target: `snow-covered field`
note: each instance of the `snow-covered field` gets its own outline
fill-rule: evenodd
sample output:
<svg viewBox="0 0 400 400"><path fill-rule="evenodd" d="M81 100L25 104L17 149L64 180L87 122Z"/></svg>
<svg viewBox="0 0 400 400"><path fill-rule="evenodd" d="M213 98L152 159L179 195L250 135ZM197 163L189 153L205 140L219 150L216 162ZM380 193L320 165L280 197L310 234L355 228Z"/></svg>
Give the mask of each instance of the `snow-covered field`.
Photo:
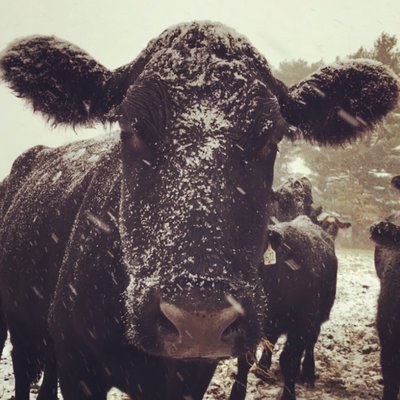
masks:
<svg viewBox="0 0 400 400"><path fill-rule="evenodd" d="M331 319L323 325L321 334L316 347L316 366L318 378L315 388L310 389L297 385L297 399L330 400L348 399L357 400L380 399L382 388L379 361L379 346L374 323L377 297L379 290L379 282L375 274L372 251L354 249L352 250L337 250L339 261L338 287L336 301L331 314ZM274 356L272 383L266 384L250 373L247 400L275 399L280 397L281 383L278 373L277 351ZM235 370L234 360L220 365L205 397L206 400L222 400L228 397ZM8 343L0 365L0 400L11 400L13 393L13 380L10 356L10 347ZM123 400L126 396L113 391L109 396L109 400ZM276 350L283 344L279 341ZM36 393L36 388L32 388L32 394Z"/></svg>

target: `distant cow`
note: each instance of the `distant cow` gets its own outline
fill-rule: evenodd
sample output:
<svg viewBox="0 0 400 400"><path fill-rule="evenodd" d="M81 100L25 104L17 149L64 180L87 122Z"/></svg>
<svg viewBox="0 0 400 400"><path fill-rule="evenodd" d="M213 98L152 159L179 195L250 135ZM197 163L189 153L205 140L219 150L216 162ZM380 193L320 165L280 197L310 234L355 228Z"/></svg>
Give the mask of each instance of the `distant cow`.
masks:
<svg viewBox="0 0 400 400"><path fill-rule="evenodd" d="M272 197L270 205L270 209L271 217L280 222L288 222L301 215L306 215L315 223L319 225L336 240L339 229L346 229L350 227L351 223L342 221L337 213L323 211L321 206L317 207L313 207L312 183L307 177L297 178L289 178L285 181L272 193Z"/></svg>
<svg viewBox="0 0 400 400"><path fill-rule="evenodd" d="M342 221L339 216L335 213L327 212L322 212L317 218L317 224L335 240L338 235L339 229L347 229L351 227L351 223Z"/></svg>
<svg viewBox="0 0 400 400"><path fill-rule="evenodd" d="M396 77L381 64L355 60L326 67L289 89L273 77L266 61L245 38L219 24L195 22L170 28L154 39L132 63L110 72L78 47L54 37L36 36L15 42L1 54L0 65L2 77L16 93L55 124L88 125L97 122L119 122L122 136L87 140L52 149L38 145L16 159L6 185L0 228L0 291L12 342L17 400L27 400L30 384L44 368L53 374L49 381L54 381L56 359L63 400L102 399L113 385L137 400L202 398L219 359L243 354L259 344L265 324L265 290L259 283L259 264L266 246L268 217L265 205L269 201L278 142L286 135L333 145L343 143L367 131L397 104L399 89Z"/></svg>
<svg viewBox="0 0 400 400"><path fill-rule="evenodd" d="M395 213L385 220L375 224L371 228L371 238L376 242L375 253L375 266L377 274L380 280L381 286L378 303L377 318L377 326L381 347L381 365L384 384L383 400L397 400L400 386L400 213ZM396 176L392 181L393 186L399 188L400 176Z"/></svg>
<svg viewBox="0 0 400 400"><path fill-rule="evenodd" d="M272 265L262 265L262 282L268 297L266 308L267 319L264 333L267 340L273 345L282 334L287 334L287 339L283 351L280 356L280 365L284 381L284 387L282 399L295 399L295 382L300 370L301 359L304 353L301 375L303 381L313 386L315 381L314 347L319 335L321 324L329 318L330 311L333 305L336 291L337 259L335 253L333 238L305 216L300 216L292 221L281 223L270 227L269 232L270 242L276 253L276 263ZM232 389L230 400L243 400L246 392L247 375L252 363L243 356L238 358L238 373ZM258 365L267 372L271 364L271 350L264 350Z"/></svg>

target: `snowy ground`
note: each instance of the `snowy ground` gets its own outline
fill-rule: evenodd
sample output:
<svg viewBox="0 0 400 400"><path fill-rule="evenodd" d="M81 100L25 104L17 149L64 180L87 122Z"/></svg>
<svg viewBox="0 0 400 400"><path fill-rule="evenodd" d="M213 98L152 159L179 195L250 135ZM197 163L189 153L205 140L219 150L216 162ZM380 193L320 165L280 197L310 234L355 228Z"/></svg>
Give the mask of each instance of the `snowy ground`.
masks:
<svg viewBox="0 0 400 400"><path fill-rule="evenodd" d="M298 399L327 400L351 399L356 400L371 400L380 398L382 390L379 362L379 347L374 324L379 283L376 277L373 262L373 251L355 250L338 250L339 265L338 286L336 301L331 314L331 319L323 325L321 334L316 347L316 364L318 379L315 388L304 388L298 384L297 389ZM277 367L277 355L275 354L272 374L273 382L267 385L250 373L247 400L275 399L280 397L281 385ZM235 370L234 361L221 363L204 400L222 400L228 397ZM11 363L9 355L10 345L8 344L0 366L0 400L9 400L13 398L13 380ZM121 400L127 398L117 392L109 393L109 400ZM37 391L33 387L32 394Z"/></svg>

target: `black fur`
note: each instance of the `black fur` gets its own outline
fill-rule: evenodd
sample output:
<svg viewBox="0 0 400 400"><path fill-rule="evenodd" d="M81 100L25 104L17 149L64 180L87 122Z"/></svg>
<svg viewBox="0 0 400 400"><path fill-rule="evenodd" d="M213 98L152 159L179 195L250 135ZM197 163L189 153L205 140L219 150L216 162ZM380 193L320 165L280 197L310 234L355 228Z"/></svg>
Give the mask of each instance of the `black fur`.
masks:
<svg viewBox="0 0 400 400"><path fill-rule="evenodd" d="M396 400L400 392L400 275L400 213L397 212L389 216L387 219L374 224L370 227L371 239L376 243L374 256L376 273L380 281L380 292L378 302L377 317L376 321L381 347L381 367L384 383L383 400ZM395 176L391 182L394 187L399 188L399 176Z"/></svg>
<svg viewBox="0 0 400 400"><path fill-rule="evenodd" d="M381 284L378 302L377 319L377 326L381 347L381 366L384 384L383 400L397 400L400 386L400 322L400 254L398 242L391 241L392 235L390 235L382 241L382 237L380 233L375 249L375 268ZM372 238L377 238L373 234Z"/></svg>

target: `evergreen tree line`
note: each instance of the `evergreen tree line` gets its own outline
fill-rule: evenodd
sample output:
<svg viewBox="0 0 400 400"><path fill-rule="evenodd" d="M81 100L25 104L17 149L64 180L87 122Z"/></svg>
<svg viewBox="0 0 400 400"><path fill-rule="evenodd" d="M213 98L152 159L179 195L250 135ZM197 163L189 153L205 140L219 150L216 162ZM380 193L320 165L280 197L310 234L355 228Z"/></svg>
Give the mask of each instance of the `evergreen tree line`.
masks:
<svg viewBox="0 0 400 400"><path fill-rule="evenodd" d="M334 149L301 142L292 143L286 140L281 143L275 170L274 186L276 187L289 176L300 176L307 175L313 183L314 204L323 206L324 210L337 212L345 219L352 223L352 228L341 243L353 247L368 247L373 246L369 239L369 226L374 222L387 216L394 211L400 211L400 194L389 185L392 176L400 174L400 108L392 113L369 135L353 143ZM397 38L383 32L374 43L372 49L360 48L346 58L365 58L379 61L387 65L400 77L400 51L397 46ZM278 69L273 74L289 86L293 85L324 65L323 61L312 63L300 59L281 62ZM302 159L309 170L305 175L292 161Z"/></svg>

